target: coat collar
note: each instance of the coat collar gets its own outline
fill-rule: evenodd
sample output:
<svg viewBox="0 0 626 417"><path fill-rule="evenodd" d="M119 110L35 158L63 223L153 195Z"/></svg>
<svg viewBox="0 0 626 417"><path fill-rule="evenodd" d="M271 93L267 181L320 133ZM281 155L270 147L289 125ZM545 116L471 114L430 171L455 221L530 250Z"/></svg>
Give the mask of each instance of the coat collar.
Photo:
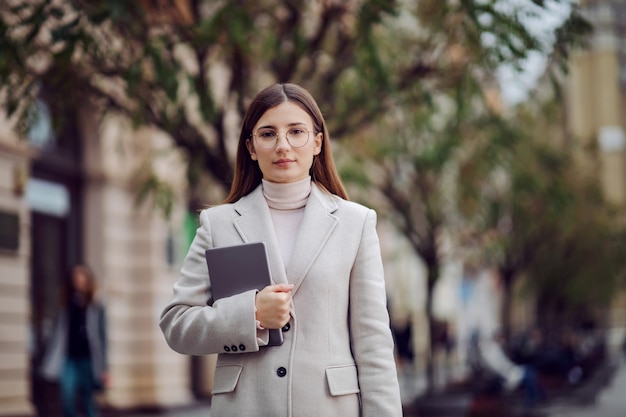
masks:
<svg viewBox="0 0 626 417"><path fill-rule="evenodd" d="M321 189L313 182L310 193L289 265L285 266L283 262L268 206L260 186L234 204L233 208L240 216L234 220L234 225L244 242L264 241L266 244L272 277L275 283L295 283L294 294L310 268L320 253L335 227L337 222L337 217L333 214L338 208L336 197Z"/></svg>

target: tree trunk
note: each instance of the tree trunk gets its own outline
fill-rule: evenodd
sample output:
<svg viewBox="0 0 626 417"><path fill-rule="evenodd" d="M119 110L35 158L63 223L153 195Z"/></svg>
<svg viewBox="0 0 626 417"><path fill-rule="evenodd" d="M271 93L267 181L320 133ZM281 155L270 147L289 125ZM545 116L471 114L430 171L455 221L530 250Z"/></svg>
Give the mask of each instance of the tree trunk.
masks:
<svg viewBox="0 0 626 417"><path fill-rule="evenodd" d="M428 265L428 277L426 303L426 313L428 325L428 348L426 360L426 395L432 394L434 390L435 362L435 352L436 344L435 331L436 329L433 310L433 297L434 289L438 276L438 267L437 263L432 265Z"/></svg>

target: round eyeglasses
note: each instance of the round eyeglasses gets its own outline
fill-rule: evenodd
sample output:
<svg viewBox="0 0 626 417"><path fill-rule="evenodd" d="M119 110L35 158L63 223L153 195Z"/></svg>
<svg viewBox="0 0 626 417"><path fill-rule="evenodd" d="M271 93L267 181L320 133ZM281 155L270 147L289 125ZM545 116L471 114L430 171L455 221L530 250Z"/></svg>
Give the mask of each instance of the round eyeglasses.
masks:
<svg viewBox="0 0 626 417"><path fill-rule="evenodd" d="M266 150L273 149L277 144L280 131L270 128L262 128L253 133L257 145L261 148ZM290 146L297 148L305 146L308 142L311 131L298 127L291 128L285 132L286 139Z"/></svg>

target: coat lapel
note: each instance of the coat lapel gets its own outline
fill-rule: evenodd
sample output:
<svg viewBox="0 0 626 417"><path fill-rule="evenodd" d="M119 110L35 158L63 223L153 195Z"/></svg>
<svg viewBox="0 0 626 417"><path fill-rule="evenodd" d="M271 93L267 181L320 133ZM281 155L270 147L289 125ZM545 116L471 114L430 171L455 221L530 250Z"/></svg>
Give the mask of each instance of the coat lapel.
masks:
<svg viewBox="0 0 626 417"><path fill-rule="evenodd" d="M262 192L262 187L258 186L255 190L242 198L234 204L234 208L240 216L233 221L234 226L245 243L262 241L265 242L266 246L272 279L275 283L288 283L287 278L279 246L274 229L269 208Z"/></svg>
<svg viewBox="0 0 626 417"><path fill-rule="evenodd" d="M329 238L338 221L337 217L333 215L337 208L337 204L329 194L319 189L314 182L312 188L304 213L292 255L287 270L287 276L290 282L294 284L294 293L297 291L302 281L318 256Z"/></svg>
<svg viewBox="0 0 626 417"><path fill-rule="evenodd" d="M261 185L234 204L234 208L240 216L234 220L234 225L244 242L265 241L267 249L272 278L275 283L293 283L295 292L320 253L335 227L338 220L333 214L337 208L337 204L329 194L319 189L313 182L312 189L304 213L290 261L286 268L283 262L279 244L276 237L269 208L263 194Z"/></svg>

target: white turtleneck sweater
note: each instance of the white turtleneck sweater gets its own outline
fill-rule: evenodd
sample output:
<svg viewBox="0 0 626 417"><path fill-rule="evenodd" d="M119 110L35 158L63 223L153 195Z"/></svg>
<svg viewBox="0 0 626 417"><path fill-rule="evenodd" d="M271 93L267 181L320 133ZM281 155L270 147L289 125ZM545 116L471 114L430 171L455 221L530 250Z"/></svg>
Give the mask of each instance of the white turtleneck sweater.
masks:
<svg viewBox="0 0 626 417"><path fill-rule="evenodd" d="M280 247L284 265L288 265L298 233L299 228L311 190L311 179L310 176L300 181L291 183L275 183L264 180L262 180L263 193L269 206L274 227L278 242Z"/></svg>

